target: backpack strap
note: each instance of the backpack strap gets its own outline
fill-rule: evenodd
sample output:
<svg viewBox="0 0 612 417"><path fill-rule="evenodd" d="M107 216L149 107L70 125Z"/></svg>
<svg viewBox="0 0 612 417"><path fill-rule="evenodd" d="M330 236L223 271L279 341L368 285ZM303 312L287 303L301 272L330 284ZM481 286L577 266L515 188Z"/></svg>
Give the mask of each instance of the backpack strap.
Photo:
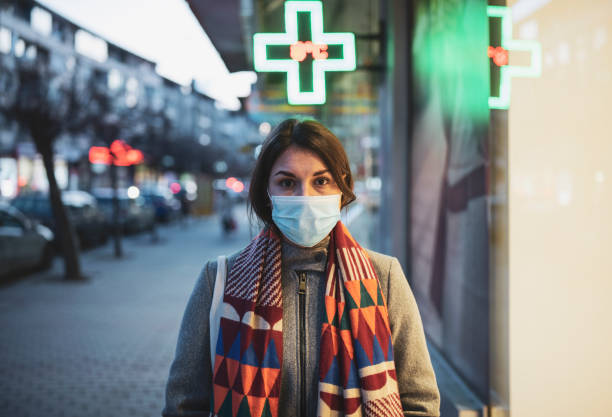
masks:
<svg viewBox="0 0 612 417"><path fill-rule="evenodd" d="M227 273L227 257L222 255L218 257L217 264L217 271L213 293L209 318L210 347L211 367L214 371L214 362L216 351L216 347L220 325L220 321L222 313L224 291Z"/></svg>

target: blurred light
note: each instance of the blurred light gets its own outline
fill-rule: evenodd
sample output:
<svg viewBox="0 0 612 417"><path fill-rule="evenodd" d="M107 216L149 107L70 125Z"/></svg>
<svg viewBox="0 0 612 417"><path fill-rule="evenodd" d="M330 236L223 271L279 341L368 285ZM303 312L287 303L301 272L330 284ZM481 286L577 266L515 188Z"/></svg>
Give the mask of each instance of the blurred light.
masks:
<svg viewBox="0 0 612 417"><path fill-rule="evenodd" d="M0 182L0 196L8 198L13 198L16 194L15 186L14 182L9 179L2 179Z"/></svg>
<svg viewBox="0 0 612 417"><path fill-rule="evenodd" d="M115 68L114 68L109 71L107 80L108 88L112 90L116 90L117 89L121 86L122 82L122 76L120 72L120 71Z"/></svg>
<svg viewBox="0 0 612 417"><path fill-rule="evenodd" d="M204 133L200 135L199 140L200 145L204 146L208 146L210 144L211 140L210 136L208 134Z"/></svg>
<svg viewBox="0 0 612 417"><path fill-rule="evenodd" d="M216 161L214 165L214 170L218 173L223 173L227 171L228 167L226 162L224 161Z"/></svg>
<svg viewBox="0 0 612 417"><path fill-rule="evenodd" d="M0 183L0 196L8 198L10 198L14 197L16 193L14 189L14 185L12 180L7 179L3 179Z"/></svg>
<svg viewBox="0 0 612 417"><path fill-rule="evenodd" d="M136 106L138 102L138 97L136 94L132 93L128 93L126 96L125 101L126 105L128 108L132 108Z"/></svg>
<svg viewBox="0 0 612 417"><path fill-rule="evenodd" d="M503 48L499 46L497 47L489 46L487 54L489 58L492 58L494 62L497 66L503 66L508 65L508 51Z"/></svg>
<svg viewBox="0 0 612 417"><path fill-rule="evenodd" d="M170 190L175 194L179 193L181 190L181 186L178 182L174 182L170 184Z"/></svg>
<svg viewBox="0 0 612 417"><path fill-rule="evenodd" d="M111 150L115 156L114 163L115 161L115 165L122 166L129 166L139 164L144 162L144 157L141 151L134 149L121 140L115 140L111 145Z"/></svg>
<svg viewBox="0 0 612 417"><path fill-rule="evenodd" d="M233 177L228 177L225 183L227 188L232 188L234 184L238 181L237 179Z"/></svg>
<svg viewBox="0 0 612 417"><path fill-rule="evenodd" d="M134 199L138 198L140 195L140 191L138 187L134 186L130 186L127 190L127 194L129 198Z"/></svg>
<svg viewBox="0 0 612 417"><path fill-rule="evenodd" d="M195 194L197 191L197 185L195 181L189 180L191 181L186 181L185 186L186 193L187 192L191 194Z"/></svg>
<svg viewBox="0 0 612 417"><path fill-rule="evenodd" d="M259 132L261 135L266 136L270 133L271 129L271 124L267 122L262 122L259 126Z"/></svg>
<svg viewBox="0 0 612 417"><path fill-rule="evenodd" d="M605 180L605 175L603 171L597 171L595 175L595 181L598 183L603 183Z"/></svg>
<svg viewBox="0 0 612 417"><path fill-rule="evenodd" d="M45 36L51 35L52 31L52 16L48 11L43 9L39 7L34 7L31 11L30 18L30 22L33 29L38 32Z"/></svg>
<svg viewBox="0 0 612 417"><path fill-rule="evenodd" d="M99 62L105 62L108 57L108 48L107 43L103 40L82 29L78 29L75 33L75 48L77 52Z"/></svg>
<svg viewBox="0 0 612 417"><path fill-rule="evenodd" d="M234 192L239 193L243 191L244 189L244 184L240 181L235 181L237 182L233 183L232 187L231 187Z"/></svg>
<svg viewBox="0 0 612 417"><path fill-rule="evenodd" d="M254 152L254 156L256 159L259 155L261 151L262 147L262 145L259 145L255 147Z"/></svg>
<svg viewBox="0 0 612 417"><path fill-rule="evenodd" d="M379 137L365 136L361 139L361 146L366 149L373 148L379 148L380 146L380 141Z"/></svg>
<svg viewBox="0 0 612 417"><path fill-rule="evenodd" d="M54 166L54 172L56 181L58 186L63 189L67 187L69 179L69 174L68 165L65 160L61 159L56 159ZM45 174L45 181L47 190L48 188L48 181Z"/></svg>
<svg viewBox="0 0 612 417"><path fill-rule="evenodd" d="M89 161L94 164L102 164L109 165L114 162L114 165L119 166L129 166L139 164L144 161L144 156L140 150L134 149L121 140L116 140L111 144L110 148L94 146L90 147L89 154Z"/></svg>
<svg viewBox="0 0 612 417"><path fill-rule="evenodd" d="M17 194L18 188L18 169L17 160L13 158L8 158L0 157L0 196L8 198L13 198Z"/></svg>
<svg viewBox="0 0 612 417"><path fill-rule="evenodd" d="M356 66L355 37L353 33L323 33L323 7L321 1L286 1L284 10L285 20L285 33L259 33L253 35L253 50L254 66L257 72L287 72L287 95L289 104L324 104L326 100L325 71L354 71ZM303 92L300 88L300 63L292 59L269 59L267 53L268 45L294 45L298 43L298 12L308 12L310 16L311 42L317 46L332 44L342 46L342 58L322 59L316 59L312 61L313 91Z"/></svg>
<svg viewBox="0 0 612 417"><path fill-rule="evenodd" d="M200 116L198 123L201 128L206 129L210 127L212 123L210 117L204 116Z"/></svg>
<svg viewBox="0 0 612 417"><path fill-rule="evenodd" d="M327 59L328 57L327 48L328 50L328 45L322 44L320 45L314 44L310 41L303 42L299 40L298 42L290 46L290 55L292 59L297 61L302 62L306 59L307 54L311 54L313 59L317 60L320 59Z"/></svg>
<svg viewBox="0 0 612 417"><path fill-rule="evenodd" d="M126 89L131 92L136 92L138 88L139 84L137 79L133 77L129 77L129 78L126 83Z"/></svg>
<svg viewBox="0 0 612 417"><path fill-rule="evenodd" d="M111 163L112 159L109 149L105 147L91 146L89 152L89 161L94 164L105 164L107 165Z"/></svg>
<svg viewBox="0 0 612 417"><path fill-rule="evenodd" d="M0 27L0 53L3 53L8 54L11 50L12 39L12 35L11 31L6 28L2 27Z"/></svg>
<svg viewBox="0 0 612 417"><path fill-rule="evenodd" d="M369 190L374 191L378 191L381 189L382 183L380 177L370 177L366 179L366 188Z"/></svg>

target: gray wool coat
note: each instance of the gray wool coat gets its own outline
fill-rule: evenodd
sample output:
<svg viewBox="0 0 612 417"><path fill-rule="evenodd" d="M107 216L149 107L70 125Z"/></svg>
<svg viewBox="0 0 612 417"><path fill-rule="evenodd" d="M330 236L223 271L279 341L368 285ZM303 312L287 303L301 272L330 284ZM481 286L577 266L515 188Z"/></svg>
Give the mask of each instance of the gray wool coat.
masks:
<svg viewBox="0 0 612 417"><path fill-rule="evenodd" d="M283 242L281 253L282 260L283 324L283 359L281 367L281 388L279 404L279 417L291 416L300 417L317 416L320 335L324 312L325 270L329 238L311 248L302 248ZM421 320L415 300L398 260L393 257L367 250L387 301L399 391L405 416L439 416L440 397L426 344ZM171 366L166 389L166 404L161 414L165 417L209 417L212 392L212 367L210 362L209 317L217 267L216 261L210 261L204 266L189 300L183 318L177 344L175 358ZM301 318L297 306L298 274L306 275L305 314L305 333L300 339L298 322ZM228 272L239 253L228 256ZM300 364L300 358L305 358L304 364Z"/></svg>

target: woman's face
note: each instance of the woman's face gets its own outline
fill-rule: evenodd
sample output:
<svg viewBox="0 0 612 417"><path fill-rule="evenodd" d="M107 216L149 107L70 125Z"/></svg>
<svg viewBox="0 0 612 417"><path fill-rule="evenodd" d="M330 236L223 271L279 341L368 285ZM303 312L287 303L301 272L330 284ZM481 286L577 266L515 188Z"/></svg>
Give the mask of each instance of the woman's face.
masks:
<svg viewBox="0 0 612 417"><path fill-rule="evenodd" d="M282 196L312 196L341 194L341 191L332 176L327 167L319 157L311 151L292 145L278 157L271 170L268 186L269 195Z"/></svg>

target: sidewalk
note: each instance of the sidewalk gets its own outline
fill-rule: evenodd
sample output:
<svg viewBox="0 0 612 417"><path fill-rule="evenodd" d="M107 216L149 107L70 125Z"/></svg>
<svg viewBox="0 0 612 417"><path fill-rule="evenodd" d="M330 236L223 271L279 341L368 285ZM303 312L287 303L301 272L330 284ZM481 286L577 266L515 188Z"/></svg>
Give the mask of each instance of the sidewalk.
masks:
<svg viewBox="0 0 612 417"><path fill-rule="evenodd" d="M85 283L71 283L61 280L61 265L58 258L50 271L33 275L0 290L0 402L0 414L13 417L110 417L145 417L160 416L164 401L165 383L174 352L180 321L189 295L205 260L236 251L248 243L250 236L243 211L236 208L241 228L235 236L223 239L217 217L194 220L186 226L178 224L159 228L160 242L153 244L147 234L124 239L125 258L118 260L113 258L111 244L82 255L83 270L90 277Z"/></svg>

